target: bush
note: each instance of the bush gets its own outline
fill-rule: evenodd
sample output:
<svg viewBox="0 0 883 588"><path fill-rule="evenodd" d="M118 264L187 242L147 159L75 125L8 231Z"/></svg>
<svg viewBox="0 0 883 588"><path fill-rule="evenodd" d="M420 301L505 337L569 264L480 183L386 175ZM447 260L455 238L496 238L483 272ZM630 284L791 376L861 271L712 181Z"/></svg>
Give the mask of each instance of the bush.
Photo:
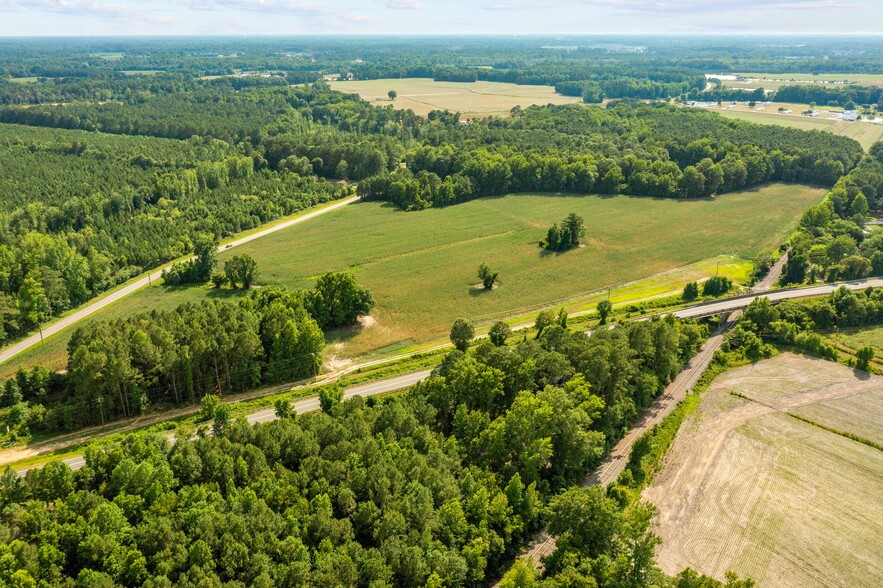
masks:
<svg viewBox="0 0 883 588"><path fill-rule="evenodd" d="M704 296L710 296L714 297L722 295L728 292L733 288L733 284L732 280L724 276L713 276L704 282L702 292Z"/></svg>

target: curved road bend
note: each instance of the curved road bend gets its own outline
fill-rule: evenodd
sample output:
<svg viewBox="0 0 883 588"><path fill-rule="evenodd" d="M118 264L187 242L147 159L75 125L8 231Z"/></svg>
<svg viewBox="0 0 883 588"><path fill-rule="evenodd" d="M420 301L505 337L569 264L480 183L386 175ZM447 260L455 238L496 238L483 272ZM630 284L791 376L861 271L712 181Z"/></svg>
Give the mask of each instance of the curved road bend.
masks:
<svg viewBox="0 0 883 588"><path fill-rule="evenodd" d="M89 316L101 309L119 300L161 278L163 269L168 268L172 264L168 264L118 290L107 294L68 316L61 319L44 328L42 336L38 333L28 337L14 345L0 351L0 364L21 353L40 342L45 338L57 333ZM218 248L218 252L233 248L324 214L357 201L359 197L351 197L314 211L267 228L222 245Z"/></svg>
<svg viewBox="0 0 883 588"><path fill-rule="evenodd" d="M656 399L629 431L614 447L601 465L586 478L585 485L606 485L616 480L629 461L632 445L641 435L665 418L696 384L723 342L726 332L734 326L743 309L757 297L765 297L777 301L830 294L842 286L855 290L883 286L883 279L876 278L763 293L776 282L786 259L784 255L771 270L766 278L759 283L754 294L682 309L672 313L679 318L693 318L728 312L733 312L727 322L722 324L670 384L666 388L662 395ZM534 537L520 556L530 558L538 568L542 568L541 560L555 550L556 538L543 530Z"/></svg>
<svg viewBox="0 0 883 588"><path fill-rule="evenodd" d="M367 397L401 390L409 387L427 378L431 374L431 369L399 376L386 380L355 386L345 389L344 394L344 400L358 396ZM312 395L293 402L293 408L297 414L301 414L318 411L320 408L319 395ZM262 409L246 416L247 421L251 424L270 422L278 418L275 413L275 409ZM61 461L75 470L85 466L85 456L76 456ZM171 443L175 442L175 434L168 434L167 438ZM15 472L19 475L24 475L31 467Z"/></svg>

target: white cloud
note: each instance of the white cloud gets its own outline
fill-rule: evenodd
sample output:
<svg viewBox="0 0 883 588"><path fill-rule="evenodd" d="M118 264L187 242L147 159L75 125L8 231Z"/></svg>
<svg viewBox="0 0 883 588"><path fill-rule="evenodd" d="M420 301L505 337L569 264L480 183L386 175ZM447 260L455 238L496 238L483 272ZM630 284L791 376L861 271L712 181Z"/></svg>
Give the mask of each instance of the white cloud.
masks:
<svg viewBox="0 0 883 588"><path fill-rule="evenodd" d="M44 12L69 15L70 16L95 16L112 19L129 18L141 15L141 11L121 3L95 2L83 2L63 0L0 0L0 11L11 12Z"/></svg>
<svg viewBox="0 0 883 588"><path fill-rule="evenodd" d="M421 8L420 2L413 0L376 0L381 4L390 9L403 10L415 10Z"/></svg>
<svg viewBox="0 0 883 588"><path fill-rule="evenodd" d="M734 3L729 3L724 0L579 0L579 4L615 8L631 12L648 12L661 15L672 14L742 11L758 9L805 9L824 10L848 8L854 8L855 4L848 4L839 0L740 0Z"/></svg>
<svg viewBox="0 0 883 588"><path fill-rule="evenodd" d="M322 16L335 13L335 11L322 4L292 0L184 0L177 2L195 10L237 10L253 12L276 14L292 14L302 16Z"/></svg>

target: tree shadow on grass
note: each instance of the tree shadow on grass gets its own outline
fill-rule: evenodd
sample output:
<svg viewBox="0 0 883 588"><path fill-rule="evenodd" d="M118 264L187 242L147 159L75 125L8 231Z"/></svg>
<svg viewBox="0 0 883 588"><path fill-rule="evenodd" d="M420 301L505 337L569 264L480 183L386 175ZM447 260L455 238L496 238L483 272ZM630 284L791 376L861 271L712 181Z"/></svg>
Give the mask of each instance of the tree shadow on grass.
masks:
<svg viewBox="0 0 883 588"><path fill-rule="evenodd" d="M469 295L472 297L477 297L489 294L494 290L496 290L500 287L499 284L495 284L490 290L485 288L482 284L476 284L469 287Z"/></svg>

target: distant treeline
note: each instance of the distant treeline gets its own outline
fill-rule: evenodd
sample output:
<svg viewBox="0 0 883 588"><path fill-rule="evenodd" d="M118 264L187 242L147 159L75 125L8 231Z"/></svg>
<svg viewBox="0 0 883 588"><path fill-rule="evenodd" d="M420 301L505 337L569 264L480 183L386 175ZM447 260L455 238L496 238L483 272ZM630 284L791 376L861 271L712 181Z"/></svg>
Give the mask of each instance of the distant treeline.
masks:
<svg viewBox="0 0 883 588"><path fill-rule="evenodd" d="M516 192L560 192L624 194L666 197L701 197L775 181L811 183L830 186L861 158L862 151L856 142L829 134L802 132L730 121L710 113L665 106L621 103L606 109L586 109L570 106L527 108L509 119L470 123L466 128L451 126L441 145L427 144L408 150L405 165L361 181L358 192L366 198L391 201L406 209L448 205L478 197Z"/></svg>

